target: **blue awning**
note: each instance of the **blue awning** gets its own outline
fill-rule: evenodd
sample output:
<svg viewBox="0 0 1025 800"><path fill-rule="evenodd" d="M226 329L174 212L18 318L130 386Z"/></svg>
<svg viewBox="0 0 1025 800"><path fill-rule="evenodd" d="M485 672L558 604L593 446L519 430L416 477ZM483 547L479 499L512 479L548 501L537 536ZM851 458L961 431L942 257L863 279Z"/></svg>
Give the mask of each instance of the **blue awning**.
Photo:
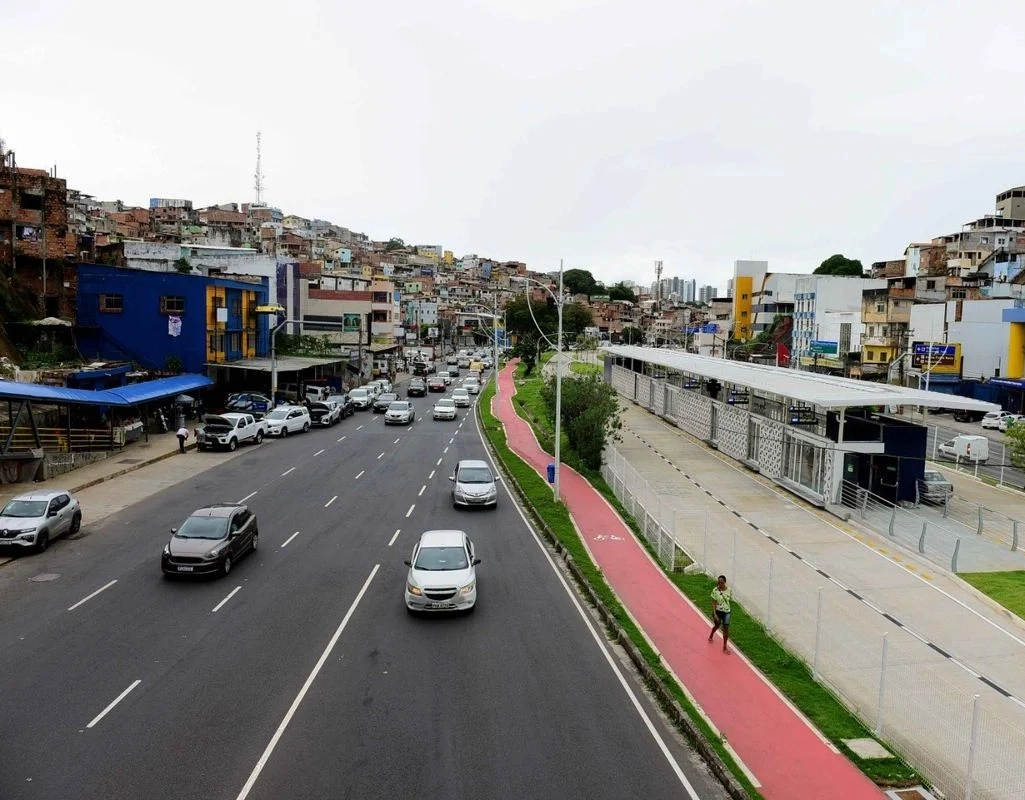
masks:
<svg viewBox="0 0 1025 800"><path fill-rule="evenodd" d="M0 380L0 399L23 400L54 404L76 404L121 407L127 407L175 396L184 392L212 386L214 382L204 375L181 375L104 390L75 389L12 381Z"/></svg>

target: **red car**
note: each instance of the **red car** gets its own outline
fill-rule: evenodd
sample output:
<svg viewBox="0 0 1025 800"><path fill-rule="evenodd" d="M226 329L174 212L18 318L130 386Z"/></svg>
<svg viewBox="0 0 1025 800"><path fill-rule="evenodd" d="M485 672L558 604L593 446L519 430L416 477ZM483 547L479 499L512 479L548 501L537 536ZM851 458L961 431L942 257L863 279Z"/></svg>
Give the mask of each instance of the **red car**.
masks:
<svg viewBox="0 0 1025 800"><path fill-rule="evenodd" d="M446 388L444 379L439 377L432 377L428 379L427 386L429 392L445 392Z"/></svg>

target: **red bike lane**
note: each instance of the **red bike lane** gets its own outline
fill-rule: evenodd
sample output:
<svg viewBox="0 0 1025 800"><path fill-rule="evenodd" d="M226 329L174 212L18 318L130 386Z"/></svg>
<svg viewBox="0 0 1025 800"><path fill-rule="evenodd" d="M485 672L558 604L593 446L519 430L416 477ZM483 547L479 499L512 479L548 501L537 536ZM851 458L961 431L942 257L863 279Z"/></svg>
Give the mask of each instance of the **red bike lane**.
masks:
<svg viewBox="0 0 1025 800"><path fill-rule="evenodd" d="M665 576L614 509L584 478L564 464L560 470L560 492L586 545L610 586L668 665L756 779L761 793L772 800L820 800L834 797L849 800L880 800L884 793L829 744L740 655L723 653L721 637L708 644L709 622ZM500 392L493 400L493 412L504 425L509 447L544 477L552 457L541 449L529 424L517 414L511 402L516 390L513 378L515 360L500 371ZM731 649L743 653L743 642L730 642Z"/></svg>

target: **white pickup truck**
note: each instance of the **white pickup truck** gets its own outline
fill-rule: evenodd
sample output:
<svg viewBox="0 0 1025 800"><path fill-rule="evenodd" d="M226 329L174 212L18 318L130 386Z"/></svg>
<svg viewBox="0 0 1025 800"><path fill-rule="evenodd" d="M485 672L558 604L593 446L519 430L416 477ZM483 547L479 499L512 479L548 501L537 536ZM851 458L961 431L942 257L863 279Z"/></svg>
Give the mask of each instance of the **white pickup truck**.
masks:
<svg viewBox="0 0 1025 800"><path fill-rule="evenodd" d="M203 424L198 433L197 445L200 450L223 448L233 451L243 442L261 443L267 434L268 424L266 420L257 420L249 413L225 413L217 415L208 415L204 417Z"/></svg>

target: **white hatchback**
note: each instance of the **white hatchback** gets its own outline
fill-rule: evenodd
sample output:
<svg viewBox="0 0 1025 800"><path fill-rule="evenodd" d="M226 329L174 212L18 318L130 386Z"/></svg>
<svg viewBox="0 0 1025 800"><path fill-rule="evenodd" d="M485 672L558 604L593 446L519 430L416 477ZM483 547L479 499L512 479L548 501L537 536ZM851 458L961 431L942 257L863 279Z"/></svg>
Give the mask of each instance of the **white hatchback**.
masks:
<svg viewBox="0 0 1025 800"><path fill-rule="evenodd" d="M404 594L406 607L410 612L427 611L471 611L476 604L477 590L475 567L481 560L475 556L474 545L465 532L458 530L431 530L423 533L414 547L411 559L404 562L409 567Z"/></svg>

